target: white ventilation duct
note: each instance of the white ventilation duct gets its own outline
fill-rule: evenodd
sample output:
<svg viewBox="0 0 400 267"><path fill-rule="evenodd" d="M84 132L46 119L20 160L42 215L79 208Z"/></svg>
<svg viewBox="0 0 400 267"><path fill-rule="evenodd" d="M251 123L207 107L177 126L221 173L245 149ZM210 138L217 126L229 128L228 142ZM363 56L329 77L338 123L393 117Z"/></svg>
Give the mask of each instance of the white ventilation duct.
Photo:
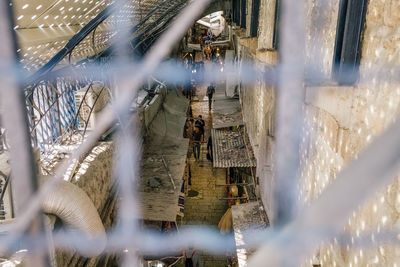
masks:
<svg viewBox="0 0 400 267"><path fill-rule="evenodd" d="M58 184L51 193L49 193L43 201L42 206L44 213L51 214L57 216L69 230L79 233L79 235L83 235L90 241L95 241L90 249L90 255L93 256L99 255L104 249L106 245L106 234L103 224L95 206L94 206L92 201L82 189L72 183L62 180ZM42 177L42 182L44 182L52 177Z"/></svg>
<svg viewBox="0 0 400 267"><path fill-rule="evenodd" d="M45 198L42 203L42 208L45 213L49 215L53 215L59 218L68 229L70 232L78 234L85 237L91 244L87 251L88 252L85 256L92 257L97 256L102 253L106 245L107 239L104 227L96 208L91 200L84 191L77 186L67 181L61 180L57 186ZM9 230L8 225L15 223L17 219L13 218L8 220L1 220L0 223L1 228L0 229L5 235ZM42 177L41 182L42 183L46 182L51 177Z"/></svg>
<svg viewBox="0 0 400 267"><path fill-rule="evenodd" d="M92 201L82 189L75 185L62 179L53 190L46 196L42 203L43 212L49 215L53 215L60 219L70 232L78 234L85 237L91 244L87 251L88 252L85 256L92 257L97 256L102 253L106 245L107 239L103 224L97 210ZM0 220L0 232L6 235L10 228L6 226L10 226L17 221L19 217L5 220ZM4 153L5 157L1 158L0 170L4 172L8 175L10 170L8 160L8 154ZM47 176L40 176L40 185L53 178ZM40 164L39 158L40 160L39 150L35 150L34 153L36 161Z"/></svg>

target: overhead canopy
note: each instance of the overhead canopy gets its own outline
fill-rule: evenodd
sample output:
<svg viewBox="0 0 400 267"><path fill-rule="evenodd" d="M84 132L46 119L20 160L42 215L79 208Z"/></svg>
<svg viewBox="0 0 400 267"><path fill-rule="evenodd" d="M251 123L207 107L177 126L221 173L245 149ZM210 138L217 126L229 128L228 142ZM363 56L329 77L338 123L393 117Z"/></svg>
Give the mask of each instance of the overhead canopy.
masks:
<svg viewBox="0 0 400 267"><path fill-rule="evenodd" d="M178 211L178 200L183 180L183 176L186 164L186 157L189 143L189 139L182 139L178 142L174 142L170 139L169 142L148 144L144 145L144 152L141 163L141 175L138 189L140 197L140 201L142 214L142 219L156 221L175 221Z"/></svg>
<svg viewBox="0 0 400 267"><path fill-rule="evenodd" d="M46 63L62 49L74 35L87 25L107 8L115 2L114 0L103 0L99 1L89 0L73 1L65 0L36 0L34 1L12 1L12 7L14 18L14 23L13 27L17 35L19 48L17 52L19 52L21 65L29 71L35 71ZM124 7L106 18L96 29L94 33L89 35L77 46L73 50L70 57L65 57L61 64L75 63L88 57L95 55L109 47L113 38L122 25L130 27L135 23L140 22L142 18L152 10L157 7L153 15L152 20L147 22L148 24L160 17L164 12L168 12L163 21L170 20L170 17L175 15L186 2L185 0L175 0L167 1L162 5L162 1L152 0L132 0L124 2ZM176 6L179 8L171 8Z"/></svg>
<svg viewBox="0 0 400 267"><path fill-rule="evenodd" d="M186 111L188 107L188 100L175 91L168 91L160 108L154 119L151 123L148 130L148 136L143 148L143 154L141 164L141 174L138 189L140 197L140 202L142 214L142 219L153 221L175 221L178 213L178 201L183 181L183 177L186 164L186 157L189 145L189 140L183 138L183 130L186 119Z"/></svg>
<svg viewBox="0 0 400 267"><path fill-rule="evenodd" d="M242 167L256 167L256 160L253 153L251 147L245 139L247 139L243 127L239 127L238 129L234 131L227 128L221 129L212 129L211 133L213 142L213 166L217 168Z"/></svg>
<svg viewBox="0 0 400 267"><path fill-rule="evenodd" d="M155 142L161 142L161 140L167 139L178 140L183 138L183 128L186 121L186 115L189 103L189 101L181 94L177 91L173 90L174 91L168 91L164 101L161 106L157 114L152 122L149 127L148 132L149 137Z"/></svg>
<svg viewBox="0 0 400 267"><path fill-rule="evenodd" d="M211 132L213 143L213 166L218 168L241 167L256 167L256 160L246 133L242 116L241 106L239 100L236 98L227 98L225 95L225 90L217 86L213 108L212 120L213 128Z"/></svg>
<svg viewBox="0 0 400 267"><path fill-rule="evenodd" d="M258 202L253 202L237 205L231 207L232 215L233 228L234 232L239 267L247 266L247 262L249 257L256 249L251 247L246 247L250 238L247 234L247 230L257 230L265 228L269 226L269 221L264 208L261 203L257 201Z"/></svg>
<svg viewBox="0 0 400 267"><path fill-rule="evenodd" d="M241 112L241 107L238 99L234 98L227 98L218 98L214 101L213 110L213 128L218 129L216 128L221 128L234 126L243 125L242 113Z"/></svg>

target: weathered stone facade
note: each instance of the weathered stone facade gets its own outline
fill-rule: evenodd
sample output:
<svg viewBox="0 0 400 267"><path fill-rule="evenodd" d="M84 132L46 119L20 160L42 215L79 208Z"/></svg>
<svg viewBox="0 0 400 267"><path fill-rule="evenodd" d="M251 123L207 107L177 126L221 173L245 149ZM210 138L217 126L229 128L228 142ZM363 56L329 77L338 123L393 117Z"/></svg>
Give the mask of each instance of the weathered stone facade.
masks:
<svg viewBox="0 0 400 267"><path fill-rule="evenodd" d="M276 0L261 0L260 3L259 19L258 38L258 49L273 49L274 26L275 16L275 12Z"/></svg>
<svg viewBox="0 0 400 267"><path fill-rule="evenodd" d="M353 86L332 86L331 75L338 13L339 1L327 1L309 0L307 4L306 14L307 20L306 52L308 71L318 78L318 85L306 85L306 98L304 104L305 117L302 144L299 152L301 156L301 182L299 198L305 204L319 197L345 166L355 159L360 152L392 123L400 113L400 87L395 76L395 68L400 62L400 3L394 0L388 1L370 0L368 4L365 29L363 38L360 68L360 81ZM375 238L381 231L388 230L398 231L400 223L400 197L399 176L392 184L381 190L364 205L354 212L344 229L343 236L350 237L350 241L341 247L336 241L329 242L316 253L319 263L323 266L396 266L400 259L400 249L392 244L375 242ZM258 162L258 169L263 164L271 166L273 157L273 133L269 121L274 109L274 95L271 87L258 81L253 84L242 85L241 96L243 107L243 115ZM241 59L250 61L257 66L261 73L259 57L260 49L269 48L272 24L266 25L266 19L263 14L271 14L272 1L264 0L261 4L258 47L254 47L240 39L238 52ZM273 189L272 172L258 171L261 188L267 196ZM356 247L355 242L363 235L371 238L367 248ZM269 198L263 198L264 204L268 210L271 204Z"/></svg>
<svg viewBox="0 0 400 267"><path fill-rule="evenodd" d="M238 43L238 57L240 62L241 68L245 68L250 65L255 69L257 79L250 83L240 83L240 98L242 106L242 112L251 144L257 160L257 175L259 183L260 194L263 199L264 205L268 214L271 209L271 190L273 181L272 170L272 162L271 153L268 153L273 145L274 126L274 87L266 83L264 77L264 73L274 66L277 60L275 51L267 51L264 49L257 49L259 43L257 38L241 38Z"/></svg>
<svg viewBox="0 0 400 267"><path fill-rule="evenodd" d="M360 68L360 81L354 87L346 88L321 88L307 107L307 111L316 108L318 113L326 113L330 118L318 116L314 122L315 115L310 114L308 120L314 125L314 136L311 142L319 152L304 159L314 163L305 164L303 176L305 199L318 197L335 177L342 167L350 163L373 139L384 131L396 118L400 113L400 91L398 82L391 76L394 72L393 65L399 64L400 42L399 35L400 17L398 1L369 1L365 27ZM398 231L400 214L399 204L399 178L397 177L390 186L382 189L350 217L344 231L343 236L350 237L350 241L340 248L335 241L321 248L319 259L323 266L347 266L354 265L365 266L369 265L380 266L395 266L399 261L400 252L399 248L386 242L378 242L374 239L383 231ZM367 248L354 245L362 236L370 238L370 243ZM314 169L314 174L306 175L307 169ZM337 103L337 108L332 107L332 103ZM329 36L334 33L332 28ZM307 88L308 93L313 89ZM327 144L322 147L321 142ZM305 189L311 186L311 190Z"/></svg>
<svg viewBox="0 0 400 267"><path fill-rule="evenodd" d="M97 209L106 231L111 231L116 219L116 188L112 177L113 155L113 146L112 142L103 142L94 147L78 167L76 174L71 178L70 182L80 187L90 198ZM57 266L117 266L118 262L118 256L114 255L103 255L99 257L87 258L83 257L72 251L57 251L56 254Z"/></svg>
<svg viewBox="0 0 400 267"><path fill-rule="evenodd" d="M333 57L335 44L337 20L339 4L339 0L328 1L312 0L307 0L306 17L306 64L308 68L308 74L313 75L312 78L324 81L329 81L331 76Z"/></svg>

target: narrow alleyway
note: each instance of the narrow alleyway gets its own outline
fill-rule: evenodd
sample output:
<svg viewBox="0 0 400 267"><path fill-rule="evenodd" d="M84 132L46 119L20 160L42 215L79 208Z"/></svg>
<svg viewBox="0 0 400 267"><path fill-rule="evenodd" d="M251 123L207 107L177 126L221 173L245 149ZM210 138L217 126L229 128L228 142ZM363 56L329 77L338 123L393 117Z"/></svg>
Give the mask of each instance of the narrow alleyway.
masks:
<svg viewBox="0 0 400 267"><path fill-rule="evenodd" d="M185 198L185 215L182 223L185 225L197 225L202 224L217 227L219 221L226 211L228 207L227 200L223 199L226 195L226 188L223 186L217 186L217 184L225 184L225 169L212 169L212 163L206 158L207 148L207 144L203 143L201 149L201 153L199 162L195 162L192 152L188 161L191 167L192 183L188 188ZM204 140L207 141L211 133L212 121L211 113L208 109L208 99L206 95L207 85L197 87L197 96L192 103L193 116L196 117L201 114L206 123ZM227 267L227 256L218 256L202 253L201 257L204 267ZM192 194L196 196L191 197Z"/></svg>

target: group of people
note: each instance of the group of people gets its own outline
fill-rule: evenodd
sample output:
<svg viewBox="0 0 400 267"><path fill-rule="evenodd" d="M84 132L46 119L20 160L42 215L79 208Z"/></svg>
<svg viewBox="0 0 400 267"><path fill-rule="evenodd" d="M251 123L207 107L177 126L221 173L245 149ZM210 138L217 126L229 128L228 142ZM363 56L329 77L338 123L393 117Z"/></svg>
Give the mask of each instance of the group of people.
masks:
<svg viewBox="0 0 400 267"><path fill-rule="evenodd" d="M218 52L218 48L215 47L210 44L208 44L203 48L203 52L205 59L209 60L213 62L217 62L218 61L218 57L219 53Z"/></svg>
<svg viewBox="0 0 400 267"><path fill-rule="evenodd" d="M188 119L186 120L184 132L184 138L191 138L193 146L193 154L196 161L199 161L200 157L201 148L201 144L205 142L204 139L205 139L204 135L205 131L205 122L201 115L198 116L196 120L194 120L192 112L191 107L189 107L188 115ZM209 111L212 107L212 99L215 92L215 87L212 82L207 89L207 93L209 105ZM207 159L212 161L212 140L210 135L207 142Z"/></svg>
<svg viewBox="0 0 400 267"><path fill-rule="evenodd" d="M202 117L202 115L199 115L196 120L195 122L193 118L189 118L186 121L184 135L185 138L189 138L192 140L193 146L193 154L196 161L200 159L201 144L204 143L205 123L205 122Z"/></svg>
<svg viewBox="0 0 400 267"><path fill-rule="evenodd" d="M201 144L205 143L204 131L205 124L204 120L203 120L201 115L199 115L198 119L194 122L194 118L188 119L187 120L185 126L184 137L186 138L190 138L192 142L193 148L193 154L196 161L200 161L201 149ZM212 161L212 139L210 135L207 142L207 158L208 160Z"/></svg>

